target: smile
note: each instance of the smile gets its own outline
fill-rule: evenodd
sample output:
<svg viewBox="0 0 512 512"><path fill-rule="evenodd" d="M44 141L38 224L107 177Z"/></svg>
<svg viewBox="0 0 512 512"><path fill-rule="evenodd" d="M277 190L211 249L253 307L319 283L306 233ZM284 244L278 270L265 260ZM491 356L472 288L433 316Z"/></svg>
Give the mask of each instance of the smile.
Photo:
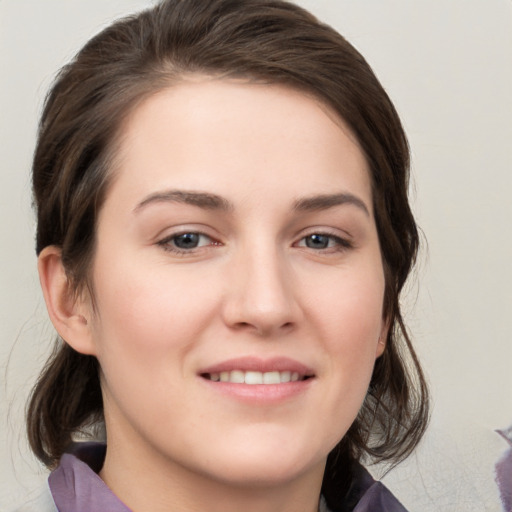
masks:
<svg viewBox="0 0 512 512"><path fill-rule="evenodd" d="M284 383L301 381L310 378L308 375L301 374L295 371L271 371L265 372L253 371L234 370L230 371L224 371L216 373L206 373L201 375L206 379L216 382L227 382L236 384L263 385L281 384Z"/></svg>
<svg viewBox="0 0 512 512"><path fill-rule="evenodd" d="M246 356L223 361L201 369L198 374L202 382L212 391L234 400L254 406L273 406L307 393L316 380L316 373L314 369L294 359L286 357L260 358L261 357Z"/></svg>

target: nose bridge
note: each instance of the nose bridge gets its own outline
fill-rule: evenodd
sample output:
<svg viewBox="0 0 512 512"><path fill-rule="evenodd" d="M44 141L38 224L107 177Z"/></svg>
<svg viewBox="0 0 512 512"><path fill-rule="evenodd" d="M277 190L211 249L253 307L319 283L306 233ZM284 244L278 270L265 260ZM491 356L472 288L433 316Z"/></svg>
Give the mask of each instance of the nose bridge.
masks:
<svg viewBox="0 0 512 512"><path fill-rule="evenodd" d="M227 314L226 319L233 326L251 328L261 334L267 334L292 325L297 319L297 305L294 295L290 269L285 252L275 243L268 239L259 241L253 239L244 244L237 253L236 260L231 269L230 282L226 307Z"/></svg>

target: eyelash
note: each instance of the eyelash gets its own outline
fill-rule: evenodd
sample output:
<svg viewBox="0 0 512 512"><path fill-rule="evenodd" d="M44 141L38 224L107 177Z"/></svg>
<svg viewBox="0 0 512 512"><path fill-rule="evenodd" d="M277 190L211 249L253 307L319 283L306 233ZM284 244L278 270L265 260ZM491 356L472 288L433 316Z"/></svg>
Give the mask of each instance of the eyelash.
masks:
<svg viewBox="0 0 512 512"><path fill-rule="evenodd" d="M197 250L204 248L209 248L213 246L220 246L224 244L215 240L211 237L203 233L196 231L186 231L179 233L173 234L157 242L157 245L161 247L166 251L178 255L190 255L195 254ZM352 242L346 239L330 233L318 231L319 232L313 232L302 237L294 246L313 250L318 253L339 253L353 248ZM175 240L186 235L195 236L202 238L209 239L209 243L187 249L175 247ZM333 245L322 248L307 247L307 239L313 237L324 237L328 239L327 243Z"/></svg>
<svg viewBox="0 0 512 512"><path fill-rule="evenodd" d="M179 233L173 234L157 242L157 245L161 246L164 250L178 255L188 255L193 254L199 249L206 247L217 246L222 245L220 242L216 241L211 237L203 233L196 231L187 231ZM207 238L210 242L210 243L187 249L180 248L175 246L174 243L177 238L185 236L186 235L197 235L199 239L203 238Z"/></svg>
<svg viewBox="0 0 512 512"><path fill-rule="evenodd" d="M353 248L353 245L351 241L345 238L327 232L315 231L304 236L298 241L299 247L303 247L311 249L317 252L325 253L338 252L342 252ZM301 244L303 241L307 245L307 239L310 239L312 237L323 237L327 238L329 245L332 241L334 243L332 245L324 248L319 248L315 249L306 245Z"/></svg>

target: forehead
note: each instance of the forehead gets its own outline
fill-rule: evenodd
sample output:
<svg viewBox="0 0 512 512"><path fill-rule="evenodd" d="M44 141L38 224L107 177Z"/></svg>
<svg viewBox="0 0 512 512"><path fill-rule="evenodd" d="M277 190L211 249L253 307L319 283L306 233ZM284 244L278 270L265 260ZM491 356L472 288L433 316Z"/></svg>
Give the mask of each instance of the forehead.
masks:
<svg viewBox="0 0 512 512"><path fill-rule="evenodd" d="M121 182L133 192L150 193L156 188L169 187L204 189L223 195L225 191L249 193L278 187L292 195L304 195L304 186L316 189L310 191L321 193L332 192L333 187L353 189L350 191L369 197L370 183L366 160L355 137L335 112L316 98L288 87L203 77L185 80L151 96L136 107L125 121L120 133L115 169L115 181Z"/></svg>

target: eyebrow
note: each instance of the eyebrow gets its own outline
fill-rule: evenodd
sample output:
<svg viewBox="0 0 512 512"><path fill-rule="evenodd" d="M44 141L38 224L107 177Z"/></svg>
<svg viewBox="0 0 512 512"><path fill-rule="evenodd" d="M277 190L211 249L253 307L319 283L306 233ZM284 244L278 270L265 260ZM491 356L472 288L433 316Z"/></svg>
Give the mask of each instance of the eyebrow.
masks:
<svg viewBox="0 0 512 512"><path fill-rule="evenodd" d="M151 194L145 198L135 207L134 212L137 212L150 204L159 203L175 202L190 205L209 210L228 212L234 209L233 204L229 201L221 196L211 193L175 190L167 191L157 192ZM324 194L303 198L296 200L293 206L293 210L303 212L323 210L346 204L353 205L360 209L368 216L370 216L369 210L365 203L355 195L348 193L338 193L336 194Z"/></svg>
<svg viewBox="0 0 512 512"><path fill-rule="evenodd" d="M369 210L363 200L352 194L348 193L338 193L336 194L329 194L312 196L297 200L294 204L294 210L302 212L321 210L328 209L336 206L348 204L355 206L363 211L367 216L371 216Z"/></svg>
<svg viewBox="0 0 512 512"><path fill-rule="evenodd" d="M224 211L228 211L233 209L233 205L229 201L222 197L212 193L194 192L175 190L170 190L168 191L158 192L151 194L144 199L135 207L134 212L137 212L150 204L157 203L177 202L194 206L209 210Z"/></svg>

